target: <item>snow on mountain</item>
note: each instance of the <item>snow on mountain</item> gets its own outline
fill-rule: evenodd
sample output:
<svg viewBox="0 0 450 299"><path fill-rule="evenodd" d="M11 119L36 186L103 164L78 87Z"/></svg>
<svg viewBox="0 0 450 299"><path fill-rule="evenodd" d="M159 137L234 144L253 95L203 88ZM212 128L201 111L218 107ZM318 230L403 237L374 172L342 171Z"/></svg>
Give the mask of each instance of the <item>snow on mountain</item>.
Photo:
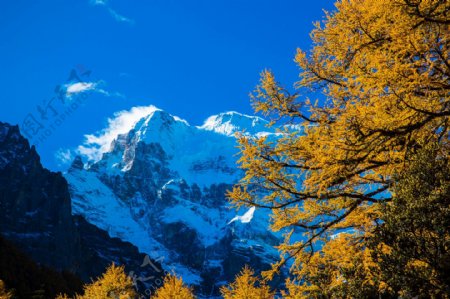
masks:
<svg viewBox="0 0 450 299"><path fill-rule="evenodd" d="M95 173L89 172L82 172L71 169L65 176L71 180L70 189L72 201L72 213L80 215L84 215L87 221L107 231L111 237L116 237L134 244L142 252L147 253L153 251L150 245L154 242L147 231L133 217L132 212L126 204L119 200L110 189L99 180Z"/></svg>
<svg viewBox="0 0 450 299"><path fill-rule="evenodd" d="M256 116L251 116L232 111L211 116L207 119L203 125L199 127L201 129L211 131L225 135L230 136L234 136L234 134L240 132L244 132L253 135L259 133L268 131L267 126L269 124L268 121Z"/></svg>
<svg viewBox="0 0 450 299"><path fill-rule="evenodd" d="M108 126L101 131L94 134L85 135L86 139L84 143L78 147L78 152L89 160L98 161L101 157L101 155L109 150L112 142L118 135L127 133L135 124L138 121L142 118L150 114L159 108L151 105L149 106L142 106L134 107L129 110L117 111L112 118L108 119Z"/></svg>
<svg viewBox="0 0 450 299"><path fill-rule="evenodd" d="M229 224L233 223L235 221L239 221L242 223L248 223L253 219L253 215L255 211L256 208L253 205L247 212L241 216L236 216L231 220L227 223Z"/></svg>
<svg viewBox="0 0 450 299"><path fill-rule="evenodd" d="M161 258L165 269L173 269L188 282L198 286L204 294L217 293L220 282L231 280L244 264L249 264L257 270L267 270L279 255L273 246L279 242L280 236L267 230L269 217L266 211L251 209L237 212L229 207L225 194L242 175L236 164L237 156L235 133L244 129L247 134L258 134L263 130L268 134L274 134L264 126L268 123L261 118L230 112L209 117L203 126L192 126L186 121L154 107L150 106L118 113L109 122L109 127L94 135L88 135L86 143L80 147L80 153L94 160L84 166L79 157L65 176L70 185L74 213L82 215L90 222L108 231L111 236L118 237L135 245L154 259ZM104 145L110 143L109 149Z"/></svg>

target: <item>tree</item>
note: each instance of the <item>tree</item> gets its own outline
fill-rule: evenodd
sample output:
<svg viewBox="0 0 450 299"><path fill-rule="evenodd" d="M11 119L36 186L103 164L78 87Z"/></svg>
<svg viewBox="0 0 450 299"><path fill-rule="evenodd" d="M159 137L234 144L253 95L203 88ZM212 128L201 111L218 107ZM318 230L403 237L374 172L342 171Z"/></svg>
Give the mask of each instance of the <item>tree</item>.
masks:
<svg viewBox="0 0 450 299"><path fill-rule="evenodd" d="M9 241L0 236L0 278L9 289L14 291L14 298L53 298L58 294L62 292L72 295L82 290L82 281L72 273L65 271L59 272L43 265L39 265Z"/></svg>
<svg viewBox="0 0 450 299"><path fill-rule="evenodd" d="M130 299L138 297L133 285L132 279L125 274L124 270L124 266L117 266L113 263L100 278L84 287L84 295L80 296L81 295L76 296L77 299L103 299L107 298L122 299Z"/></svg>
<svg viewBox="0 0 450 299"><path fill-rule="evenodd" d="M289 262L291 271L296 278L288 287L303 289L311 288L314 282L309 281L308 263L315 258L317 263L326 264L330 262L324 249L337 233L346 232L346 241L340 245L359 247L366 252L362 243L371 235L380 216L380 206L392 199L391 187L395 176L405 171L418 149L431 142L438 142L443 149L448 150L448 122L450 114L450 16L450 2L441 0L344 0L336 3L336 12L327 14L324 23L317 23L312 35L313 47L309 55L299 49L295 59L300 68L300 79L293 94L279 84L270 71L263 72L260 84L253 95L254 110L271 118L271 124L291 124L280 129L281 137L275 140L266 137L254 138L244 135L239 138L241 150L240 166L245 170L245 176L228 195L234 204L260 207L273 210L271 228L276 231L286 231L286 240L280 245L281 259L266 275L270 278ZM323 93L321 101L300 100L300 93L306 90ZM337 274L329 282L326 292L345 282ZM366 287L376 287L375 280L368 279L361 282ZM293 233L303 233L303 240L292 239ZM343 260L351 258L344 255L334 255L332 259ZM365 264L370 263L370 254L365 252ZM350 255L352 250L341 250Z"/></svg>
<svg viewBox="0 0 450 299"><path fill-rule="evenodd" d="M302 277L307 283L301 284L295 279L289 280L287 284L287 291L282 292L283 298L287 299L310 298L379 298L382 294L384 299L389 294L383 290L379 290L379 281L374 279L366 269L373 266L373 261L371 257L367 255L368 251L364 250L364 245L360 242L355 243L351 234L345 233L339 233L326 243L320 251L316 251L313 255L308 258L308 263L304 264L296 273L296 277ZM374 282L368 284L365 282L370 279Z"/></svg>
<svg viewBox="0 0 450 299"><path fill-rule="evenodd" d="M195 297L192 291L189 287L185 286L182 279L174 275L168 274L164 279L164 283L156 292L152 299L194 299Z"/></svg>
<svg viewBox="0 0 450 299"><path fill-rule="evenodd" d="M259 280L254 276L254 272L249 267L245 266L238 276L237 274L235 281L228 286L223 286L221 289L222 296L226 299L266 299L275 298L273 293L263 280Z"/></svg>
<svg viewBox="0 0 450 299"><path fill-rule="evenodd" d="M435 145L431 144L419 152L411 166L399 178L395 185L393 201L383 207L381 216L382 222L368 243L377 266L376 271L380 281L385 281L385 289L397 297L410 298L450 298L450 173L448 157L448 152L443 152Z"/></svg>
<svg viewBox="0 0 450 299"><path fill-rule="evenodd" d="M12 292L8 291L5 286L4 282L1 279L0 281L0 299L9 299L13 297L13 296Z"/></svg>

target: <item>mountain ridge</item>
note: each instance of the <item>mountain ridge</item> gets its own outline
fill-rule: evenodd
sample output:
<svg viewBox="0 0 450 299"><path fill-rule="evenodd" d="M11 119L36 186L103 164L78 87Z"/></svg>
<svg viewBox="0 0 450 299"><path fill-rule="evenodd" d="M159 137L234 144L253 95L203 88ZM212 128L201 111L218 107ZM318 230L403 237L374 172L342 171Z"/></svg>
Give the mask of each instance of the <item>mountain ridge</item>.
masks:
<svg viewBox="0 0 450 299"><path fill-rule="evenodd" d="M74 273L86 282L102 274L111 263L122 264L126 266L127 271L133 271L138 275L144 277L150 276L161 277L162 274L150 268L142 268L141 264L146 257L133 245L116 238L112 238L104 231L87 222L82 216L72 216L72 205L67 182L61 173L54 173L44 168L40 162L40 158L35 149L20 133L19 127L0 122L0 209L2 213L0 220L0 234L5 238L40 264L48 266L58 271L68 271ZM146 285L140 284L141 290ZM154 263L160 267L159 262Z"/></svg>
<svg viewBox="0 0 450 299"><path fill-rule="evenodd" d="M149 114L141 117L133 123L127 132L119 134L112 139L110 148L104 152L99 160L81 167L79 158L65 174L73 200L74 213L81 215L110 234L130 242L154 258L161 258L165 269L174 270L190 284L197 286L202 294L218 293L218 287L234 278L245 264L249 264L258 271L270 269L270 264L278 260L278 253L275 247L282 236L268 230L269 216L267 212L259 209L246 216L247 221L230 221L240 215L245 215L248 210L233 211L225 196L226 192L239 180L243 173L237 166L237 141L234 133L241 130L243 125L250 126L251 133L258 134L260 129L266 130L266 122L259 118L232 112L211 116L215 123L211 125L211 117L204 122L210 126L192 126L186 121L153 106ZM107 215L114 215L114 219Z"/></svg>

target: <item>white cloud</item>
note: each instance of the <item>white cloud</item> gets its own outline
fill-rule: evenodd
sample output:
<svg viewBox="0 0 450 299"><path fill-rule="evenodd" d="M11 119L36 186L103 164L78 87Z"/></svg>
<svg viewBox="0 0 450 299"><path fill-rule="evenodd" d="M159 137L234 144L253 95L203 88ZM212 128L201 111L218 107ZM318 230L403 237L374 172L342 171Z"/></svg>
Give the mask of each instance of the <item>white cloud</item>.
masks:
<svg viewBox="0 0 450 299"><path fill-rule="evenodd" d="M105 81L99 81L95 82L82 82L70 83L65 85L66 97L69 99L73 96L77 94L89 91L99 93L104 95L108 97L118 97L122 98L126 97L122 94L117 92L111 92L104 89L100 87L104 82Z"/></svg>
<svg viewBox="0 0 450 299"><path fill-rule="evenodd" d="M114 97L125 98L125 95L122 94L118 92L113 92L107 91L103 89L96 89L95 91L104 95L108 97Z"/></svg>
<svg viewBox="0 0 450 299"><path fill-rule="evenodd" d="M70 149L66 149L60 148L55 153L55 157L57 161L59 166L66 165L70 163L71 163L74 158L74 154L73 153Z"/></svg>
<svg viewBox="0 0 450 299"><path fill-rule="evenodd" d="M91 3L95 5L107 5L108 0L92 0Z"/></svg>
<svg viewBox="0 0 450 299"><path fill-rule="evenodd" d="M67 84L65 85L66 89L66 95L69 96L70 96L74 94L80 93L91 90L94 90L97 84L92 82L78 82L76 83Z"/></svg>
<svg viewBox="0 0 450 299"><path fill-rule="evenodd" d="M108 0L92 0L89 2L93 5L102 6L106 8L111 16L117 21L119 22L123 22L128 23L132 25L136 22L135 21L120 14L109 6L108 2L110 1Z"/></svg>
<svg viewBox="0 0 450 299"><path fill-rule="evenodd" d="M119 134L123 134L129 132L140 119L159 109L152 105L148 106L142 106L134 107L130 110L125 110L114 113L114 117L108 119L108 126L104 129L93 134L85 135L85 142L77 148L77 152L92 161L98 161L101 157L103 153L107 152L110 148L111 143Z"/></svg>
<svg viewBox="0 0 450 299"><path fill-rule="evenodd" d="M122 15L118 13L114 10L112 8L108 7L108 10L111 15L116 21L121 22L125 22L130 24L134 24L135 22L135 21Z"/></svg>

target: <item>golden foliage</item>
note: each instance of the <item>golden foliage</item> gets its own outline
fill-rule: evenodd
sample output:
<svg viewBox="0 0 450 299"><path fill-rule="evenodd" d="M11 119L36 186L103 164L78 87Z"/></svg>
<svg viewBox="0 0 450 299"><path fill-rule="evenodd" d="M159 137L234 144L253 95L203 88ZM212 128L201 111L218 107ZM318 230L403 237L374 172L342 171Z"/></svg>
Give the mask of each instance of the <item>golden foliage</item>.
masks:
<svg viewBox="0 0 450 299"><path fill-rule="evenodd" d="M13 296L12 292L8 291L5 286L4 282L1 279L0 281L0 299L9 299L13 297Z"/></svg>
<svg viewBox="0 0 450 299"><path fill-rule="evenodd" d="M369 250L363 247L360 241L356 243L352 235L347 233L338 233L319 250L302 259L296 259L301 263L297 265L293 273L295 277L301 277L309 283L304 284L298 283L298 280L288 280L287 286L289 290L282 292L284 298L288 299L313 298L369 298L383 290L378 290L379 284L368 274L378 265L373 261Z"/></svg>
<svg viewBox="0 0 450 299"><path fill-rule="evenodd" d="M113 263L100 278L84 287L84 295L80 296L81 295L76 296L76 299L103 299L107 298L122 299L131 299L137 297L133 284L132 279L125 274L124 270L124 266L117 266Z"/></svg>
<svg viewBox="0 0 450 299"><path fill-rule="evenodd" d="M155 295L150 298L155 299L194 299L195 297L191 289L184 285L182 278L179 278L174 275L168 274L164 279L164 284L157 290Z"/></svg>
<svg viewBox="0 0 450 299"><path fill-rule="evenodd" d="M450 107L450 1L430 0L345 0L336 2L336 12L327 14L324 22L316 24L312 33L313 47L310 53L298 50L295 60L301 70L295 93L291 93L277 83L273 74L268 71L263 72L261 82L253 96L254 109L272 118L272 124L289 122L292 126L284 126L278 139L240 137L241 156L240 165L245 171L245 176L229 195L234 204L272 209L271 229L287 231L285 242L278 247L282 253L281 260L266 274L270 279L289 259L294 261L291 271L298 276L288 287L297 289L298 294L321 292L325 294L345 284L338 271L326 276L331 279L324 283L308 281L319 273L312 265L332 265L331 269L346 269L357 258L363 259L355 248L363 248L361 244L371 233L380 213L378 204L391 200L390 188L394 176L403 171L416 151L425 144L436 141L448 150L448 142ZM324 98L313 104L309 99L299 101L300 93L306 90L323 93ZM303 232L305 241L291 241L292 232ZM350 233L344 238L332 239L333 235L343 230ZM367 278L361 284L368 287L379 283Z"/></svg>
<svg viewBox="0 0 450 299"><path fill-rule="evenodd" d="M270 290L269 286L266 285L264 281L258 279L254 276L254 272L250 268L246 266L236 278L229 286L223 286L221 289L222 296L226 299L267 299L274 298L274 294Z"/></svg>

